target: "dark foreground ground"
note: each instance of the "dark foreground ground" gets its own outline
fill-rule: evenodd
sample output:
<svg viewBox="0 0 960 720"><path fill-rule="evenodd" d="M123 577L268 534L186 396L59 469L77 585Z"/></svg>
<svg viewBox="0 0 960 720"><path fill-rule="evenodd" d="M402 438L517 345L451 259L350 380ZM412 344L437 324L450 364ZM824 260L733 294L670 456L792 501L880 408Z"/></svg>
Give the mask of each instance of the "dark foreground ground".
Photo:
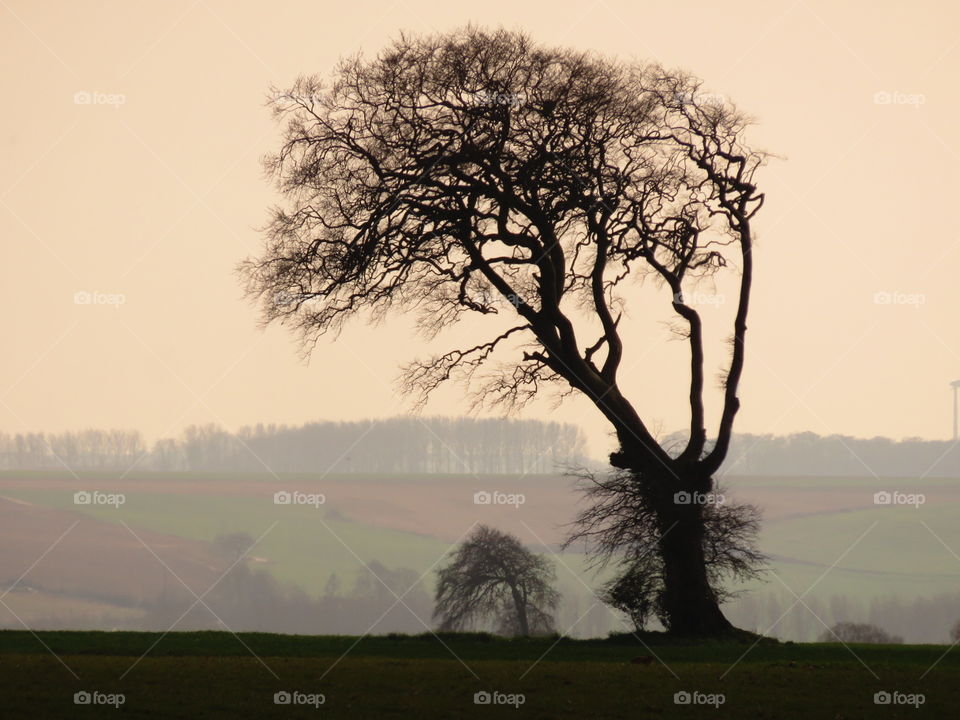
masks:
<svg viewBox="0 0 960 720"><path fill-rule="evenodd" d="M611 718L828 718L838 720L870 718L960 717L960 649L949 652L947 646L902 646L754 643L754 639L707 643L682 643L654 635L585 641L550 638L506 640L483 636L307 637L244 633L129 633L1 631L0 642L0 718L134 717L139 718Z"/></svg>

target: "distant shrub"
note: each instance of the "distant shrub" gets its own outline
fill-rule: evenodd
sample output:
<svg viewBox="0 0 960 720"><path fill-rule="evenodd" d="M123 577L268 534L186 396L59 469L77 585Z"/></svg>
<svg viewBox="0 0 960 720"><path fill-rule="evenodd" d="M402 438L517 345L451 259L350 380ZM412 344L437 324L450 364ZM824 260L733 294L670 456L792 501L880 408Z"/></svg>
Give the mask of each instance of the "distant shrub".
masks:
<svg viewBox="0 0 960 720"><path fill-rule="evenodd" d="M840 622L835 624L830 630L826 631L818 638L819 642L869 643L874 644L899 644L903 642L903 637L890 635L882 629L875 625L867 623Z"/></svg>

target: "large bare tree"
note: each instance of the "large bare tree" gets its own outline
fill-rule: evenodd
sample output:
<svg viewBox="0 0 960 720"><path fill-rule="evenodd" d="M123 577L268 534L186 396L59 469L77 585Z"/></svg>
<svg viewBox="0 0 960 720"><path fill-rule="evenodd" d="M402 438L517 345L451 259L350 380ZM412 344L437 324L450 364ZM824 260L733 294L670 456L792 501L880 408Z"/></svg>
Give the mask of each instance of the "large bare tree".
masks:
<svg viewBox="0 0 960 720"><path fill-rule="evenodd" d="M286 201L272 213L262 255L242 265L250 293L261 298L265 322L279 321L296 329L307 352L320 337L358 315L380 319L391 310L413 310L428 339L467 316L485 315L476 341L406 367L405 388L422 399L448 379L470 378L486 366L479 392L484 400L518 406L552 383L587 396L612 426L620 446L610 463L633 474L648 488L657 511L670 629L680 633L709 633L729 628L710 586L704 564L702 506L674 503L676 492L706 493L727 452L737 409L752 272L752 220L764 201L753 180L765 157L742 143L746 119L725 101L702 93L698 79L654 65L623 64L587 53L539 46L522 34L469 28L449 34L401 38L374 58L355 57L341 62L328 85L319 77L303 77L273 100L285 129L282 148L267 162ZM634 403L621 392L623 281L645 274L658 278L665 290L665 307L679 317L689 344L689 440L680 452L669 452L657 442ZM729 366L724 372L722 409L713 442L708 445L704 401L704 346L701 316L684 294L696 280L732 264L740 270Z"/></svg>
<svg viewBox="0 0 960 720"><path fill-rule="evenodd" d="M655 492L646 487L645 481L626 469L600 475L587 471L580 472L581 489L590 501L587 507L579 512L566 543L568 547L578 541L585 541L588 556L597 569L613 564L618 572L603 587L600 596L607 604L625 613L638 629L643 629L654 616L671 628L668 586L663 555L657 552L661 530ZM703 523L702 546L707 578L714 597L718 602L729 601L744 592L746 582L760 578L764 572L767 559L758 549L756 542L760 525L760 509L753 505L726 501L724 494L715 488L709 502L703 503L700 516ZM693 501L688 493L683 499Z"/></svg>

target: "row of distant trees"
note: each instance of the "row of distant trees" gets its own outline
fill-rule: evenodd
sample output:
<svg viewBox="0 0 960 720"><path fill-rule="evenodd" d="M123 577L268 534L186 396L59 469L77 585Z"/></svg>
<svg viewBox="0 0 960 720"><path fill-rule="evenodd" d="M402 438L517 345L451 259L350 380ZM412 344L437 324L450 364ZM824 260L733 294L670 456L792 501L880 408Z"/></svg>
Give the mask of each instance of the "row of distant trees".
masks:
<svg viewBox="0 0 960 720"><path fill-rule="evenodd" d="M553 472L566 463L587 464L584 434L575 425L533 420L398 417L393 419L350 422L317 422L296 426L258 424L232 433L216 425L190 426L177 438L162 439L150 447L138 430L91 429L74 432L0 434L0 469L28 470L43 469L102 470L149 469L167 471L239 471L314 472L330 468L336 472L398 472L405 473L470 472L474 473ZM866 439L806 432L784 436L743 434L734 436L725 469L732 475L882 476L893 477L960 477L960 443L914 439L895 440L879 437ZM678 434L664 444L679 444L683 438Z"/></svg>
<svg viewBox="0 0 960 720"><path fill-rule="evenodd" d="M951 628L957 628L960 615L960 593L948 593L913 597L894 595L882 597L854 597L840 594L822 595L812 594L804 598L804 604L796 604L796 598L787 591L772 589L747 593L725 607L725 612L734 624L742 628L781 639L803 642L838 642L828 628L838 633L844 642L880 642L905 641L909 643L939 643L958 639ZM873 638L861 628L850 627L864 624L882 629L888 640Z"/></svg>
<svg viewBox="0 0 960 720"><path fill-rule="evenodd" d="M400 417L391 419L350 422L316 422L298 426L274 425L246 427L234 433L215 425L189 426L179 438L161 439L148 449L139 432L118 430L54 433L0 434L0 467L7 469L125 470L131 468L166 471L185 471L306 472L327 471L365 473L532 473L556 471L559 465L585 462L585 441L582 431L575 425L532 420Z"/></svg>
<svg viewBox="0 0 960 720"><path fill-rule="evenodd" d="M0 468L25 470L44 469L97 470L112 469L125 469L144 457L147 447L140 432L133 430L106 430L89 429L75 432L49 433L37 432L14 434L0 433Z"/></svg>
<svg viewBox="0 0 960 720"><path fill-rule="evenodd" d="M724 468L726 473L733 475L787 476L837 476L932 477L960 477L960 443L909 438L897 441L886 437L858 438L838 434L823 436L809 431L782 436L745 434L734 434ZM668 436L664 444L668 447L682 448L686 437L680 433Z"/></svg>

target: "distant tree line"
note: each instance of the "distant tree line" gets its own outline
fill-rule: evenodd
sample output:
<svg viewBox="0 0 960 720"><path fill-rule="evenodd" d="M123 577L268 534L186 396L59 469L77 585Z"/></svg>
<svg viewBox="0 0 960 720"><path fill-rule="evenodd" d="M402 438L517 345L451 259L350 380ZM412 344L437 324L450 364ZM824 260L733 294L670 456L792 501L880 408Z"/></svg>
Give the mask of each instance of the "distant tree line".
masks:
<svg viewBox="0 0 960 720"><path fill-rule="evenodd" d="M55 433L32 432L12 435L0 431L0 469L32 470L37 469L105 470L124 470L144 456L146 445L140 432L133 430L104 430L88 429L83 431Z"/></svg>
<svg viewBox="0 0 960 720"><path fill-rule="evenodd" d="M884 477L960 477L960 443L909 438L898 441L882 437L866 439L840 435L819 436L811 431L783 436L742 434L734 436L724 469L730 475L750 475L769 476L786 475L809 476L870 476L874 474Z"/></svg>
<svg viewBox="0 0 960 720"><path fill-rule="evenodd" d="M926 643L945 643L957 638L950 633L960 617L960 594L945 593L921 597L892 596L880 597L854 597L836 594L805 596L803 604L797 604L795 596L782 589L747 593L725 607L725 612L739 627L785 640L804 642L838 642L829 628L845 642L876 642L881 637L862 632L862 625L880 628L889 642Z"/></svg>
<svg viewBox="0 0 960 720"><path fill-rule="evenodd" d="M399 417L390 419L347 422L320 421L297 426L257 424L232 433L216 425L190 426L177 438L165 438L149 446L139 431L115 429L52 433L0 433L0 470L123 470L131 469L172 471L311 472L331 470L340 473L477 473L554 472L564 463L593 465L586 457L586 440L576 425L534 420ZM868 439L805 432L785 436L744 434L734 436L725 469L731 475L861 476L875 474L884 477L960 477L960 444L949 441L932 441L913 438L897 441L880 437ZM670 435L665 445L682 447L683 435Z"/></svg>
<svg viewBox="0 0 960 720"><path fill-rule="evenodd" d="M139 432L90 430L77 433L0 435L0 469L131 469L174 471L302 472L377 473L547 473L556 471L560 464L585 462L585 441L582 431L575 425L534 420L399 417L390 419L347 422L314 422L299 426L257 425L232 433L216 425L189 426L178 439L160 439L148 450Z"/></svg>

